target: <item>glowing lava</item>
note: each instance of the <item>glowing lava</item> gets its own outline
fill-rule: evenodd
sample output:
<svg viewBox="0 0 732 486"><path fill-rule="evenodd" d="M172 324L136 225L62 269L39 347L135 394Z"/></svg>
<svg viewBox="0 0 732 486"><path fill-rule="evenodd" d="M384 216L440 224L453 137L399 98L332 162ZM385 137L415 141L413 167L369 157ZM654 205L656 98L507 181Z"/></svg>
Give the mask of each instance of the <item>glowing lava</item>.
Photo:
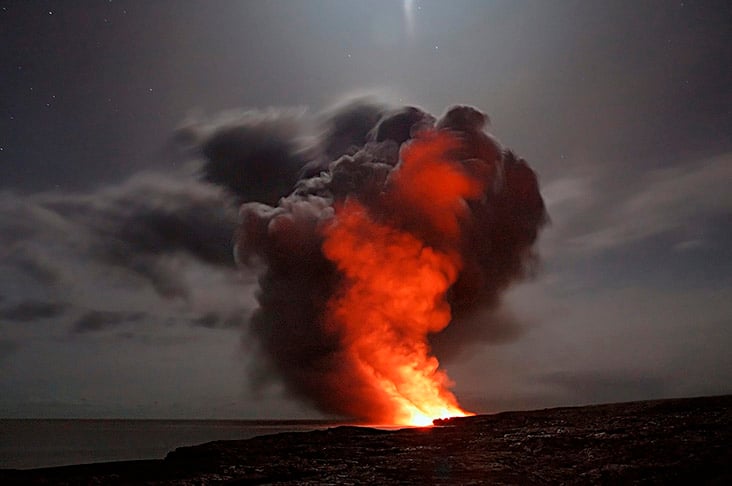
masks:
<svg viewBox="0 0 732 486"><path fill-rule="evenodd" d="M465 170L460 162L449 158L449 152L459 147L459 141L447 132L427 132L403 148L401 165L394 172L386 188L380 213L388 216L378 218L365 206L353 199L336 208L335 217L324 229L323 253L335 263L344 278L343 285L328 304L327 325L341 339L343 367L351 370L354 387L358 387L364 402L380 404L366 413L374 422L410 425L430 425L433 419L467 415L449 389L452 384L436 358L430 354L428 335L443 330L451 321L451 310L446 298L447 291L456 280L463 263L455 245L459 244L459 222L467 207L464 200L479 198L485 184Z"/></svg>

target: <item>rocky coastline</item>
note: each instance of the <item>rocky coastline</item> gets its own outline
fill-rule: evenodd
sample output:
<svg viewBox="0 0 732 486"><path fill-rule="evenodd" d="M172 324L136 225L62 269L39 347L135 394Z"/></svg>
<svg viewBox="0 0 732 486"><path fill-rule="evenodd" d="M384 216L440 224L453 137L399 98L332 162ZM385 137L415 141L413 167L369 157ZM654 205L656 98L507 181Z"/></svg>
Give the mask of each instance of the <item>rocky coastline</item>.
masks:
<svg viewBox="0 0 732 486"><path fill-rule="evenodd" d="M713 397L672 399L503 413L437 421L434 427L386 430L364 427L343 426L319 431L283 433L245 440L219 441L173 450L164 459L93 464L29 470L0 470L0 484L153 484L158 485L191 484L203 485L214 484L248 485L263 484L304 485L313 484L494 484L732 484L732 395Z"/></svg>

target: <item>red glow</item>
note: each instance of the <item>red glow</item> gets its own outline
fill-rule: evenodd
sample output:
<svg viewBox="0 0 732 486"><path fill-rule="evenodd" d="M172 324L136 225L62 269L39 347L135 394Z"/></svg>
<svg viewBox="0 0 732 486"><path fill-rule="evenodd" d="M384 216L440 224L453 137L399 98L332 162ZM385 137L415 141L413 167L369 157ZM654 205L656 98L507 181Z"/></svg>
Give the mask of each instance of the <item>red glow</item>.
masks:
<svg viewBox="0 0 732 486"><path fill-rule="evenodd" d="M354 387L362 394L364 403L379 404L364 413L374 422L410 425L430 425L433 419L467 415L449 390L451 382L435 357L431 355L427 339L429 334L439 332L451 322L451 310L444 296L458 276L462 263L458 251L449 247L459 234L459 221L466 208L465 199L479 197L484 185L464 171L460 163L449 158L447 153L458 146L458 141L447 133L430 132L411 142L402 152L402 164L393 174L385 196L389 222L379 221L364 205L352 200L337 208L335 217L325 229L324 254L337 265L345 280L343 287L329 303L327 324L342 337L344 369L352 370ZM426 231L408 231L398 228L396 222L405 222L404 208L419 215L419 223L427 226ZM433 242L424 241L417 233L440 235Z"/></svg>

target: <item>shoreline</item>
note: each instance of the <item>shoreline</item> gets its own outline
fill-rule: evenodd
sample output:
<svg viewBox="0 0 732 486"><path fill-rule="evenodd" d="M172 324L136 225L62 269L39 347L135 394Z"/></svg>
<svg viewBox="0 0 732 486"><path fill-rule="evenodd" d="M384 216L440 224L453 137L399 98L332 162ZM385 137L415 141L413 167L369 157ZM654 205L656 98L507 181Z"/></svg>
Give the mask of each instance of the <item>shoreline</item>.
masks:
<svg viewBox="0 0 732 486"><path fill-rule="evenodd" d="M246 484L277 482L283 484L352 483L452 484L459 483L526 484L654 481L732 484L732 395L711 397L670 399L513 412L440 420L434 427L388 430L359 426L342 426L305 432L284 432L241 440L218 441L178 448L159 459L84 464L35 469L0 469L0 481L4 484L87 484L91 482L119 484L180 484L192 481L198 484L214 484L230 481Z"/></svg>

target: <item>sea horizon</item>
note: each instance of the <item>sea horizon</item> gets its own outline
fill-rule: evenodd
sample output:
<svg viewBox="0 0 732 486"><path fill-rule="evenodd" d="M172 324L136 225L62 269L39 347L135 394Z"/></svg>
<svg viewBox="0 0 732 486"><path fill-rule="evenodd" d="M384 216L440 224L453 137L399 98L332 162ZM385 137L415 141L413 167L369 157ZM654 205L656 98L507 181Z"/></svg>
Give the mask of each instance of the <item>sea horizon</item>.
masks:
<svg viewBox="0 0 732 486"><path fill-rule="evenodd" d="M179 447L191 446L218 440L240 440L283 432L303 432L343 425L366 425L350 421L330 419L211 419L90 418L0 418L0 469L29 469L91 463L136 460L163 459L166 454Z"/></svg>

